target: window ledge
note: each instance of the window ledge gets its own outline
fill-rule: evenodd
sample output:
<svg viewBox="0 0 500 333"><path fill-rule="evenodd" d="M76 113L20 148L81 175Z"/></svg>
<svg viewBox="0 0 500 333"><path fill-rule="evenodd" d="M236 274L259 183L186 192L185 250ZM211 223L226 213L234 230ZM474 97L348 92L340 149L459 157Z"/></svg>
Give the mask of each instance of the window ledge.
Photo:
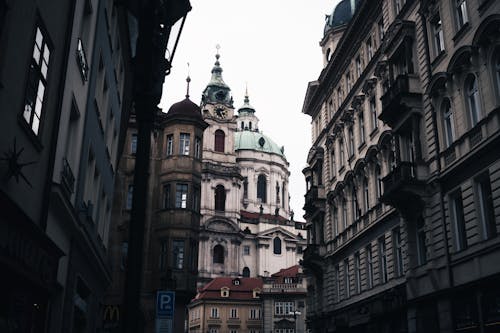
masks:
<svg viewBox="0 0 500 333"><path fill-rule="evenodd" d="M373 137L377 134L379 130L378 131L378 127L375 127L370 134L370 138L373 139Z"/></svg>
<svg viewBox="0 0 500 333"><path fill-rule="evenodd" d="M445 57L447 53L446 53L445 49L441 51L440 52L440 53L436 55L432 61L431 62L431 66L433 69L438 66Z"/></svg>
<svg viewBox="0 0 500 333"><path fill-rule="evenodd" d="M463 25L462 25L456 33L454 37L452 38L455 44L455 46L471 28L471 26L469 22L467 22Z"/></svg>
<svg viewBox="0 0 500 333"><path fill-rule="evenodd" d="M18 114L18 122L20 126L27 135L29 140L32 142L35 148L38 152L42 151L44 147L43 146L42 144L39 136L35 134L31 128L26 122L22 115L23 114ZM40 121L40 127L41 125L41 121ZM38 129L41 130L41 128Z"/></svg>

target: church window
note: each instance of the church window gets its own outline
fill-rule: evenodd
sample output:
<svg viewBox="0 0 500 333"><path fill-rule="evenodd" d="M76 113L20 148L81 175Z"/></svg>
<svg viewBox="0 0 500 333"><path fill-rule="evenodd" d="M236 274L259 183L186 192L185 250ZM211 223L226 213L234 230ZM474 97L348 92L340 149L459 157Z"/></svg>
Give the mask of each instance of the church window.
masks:
<svg viewBox="0 0 500 333"><path fill-rule="evenodd" d="M215 133L215 146L214 148L216 152L224 152L225 148L225 133L221 130L216 130Z"/></svg>
<svg viewBox="0 0 500 333"><path fill-rule="evenodd" d="M225 209L226 194L225 189L223 185L217 185L216 189L215 190L215 209L219 211L224 211Z"/></svg>
<svg viewBox="0 0 500 333"><path fill-rule="evenodd" d="M244 267L243 271L242 272L242 276L245 277L250 277L250 271L248 267Z"/></svg>
<svg viewBox="0 0 500 333"><path fill-rule="evenodd" d="M266 203L266 176L262 174L258 176L257 187L257 197L259 200L260 198L262 203Z"/></svg>
<svg viewBox="0 0 500 333"><path fill-rule="evenodd" d="M244 199L247 199L248 197L248 178L246 177L244 177L243 186L243 195Z"/></svg>
<svg viewBox="0 0 500 333"><path fill-rule="evenodd" d="M284 209L285 205L285 184L283 181L282 186L282 206Z"/></svg>
<svg viewBox="0 0 500 333"><path fill-rule="evenodd" d="M240 124L241 126L241 130L244 130L244 122L241 122Z"/></svg>
<svg viewBox="0 0 500 333"><path fill-rule="evenodd" d="M215 246L213 250L213 263L222 264L224 264L224 249L222 245L219 244Z"/></svg>
<svg viewBox="0 0 500 333"><path fill-rule="evenodd" d="M250 255L250 246L246 245L243 247L243 254L246 255Z"/></svg>
<svg viewBox="0 0 500 333"><path fill-rule="evenodd" d="M281 254L282 252L282 243L280 238L279 237L275 237L273 241L273 253L276 254Z"/></svg>
<svg viewBox="0 0 500 333"><path fill-rule="evenodd" d="M279 204L280 202L280 187L278 182L276 182L276 203Z"/></svg>
<svg viewBox="0 0 500 333"><path fill-rule="evenodd" d="M249 125L249 129L252 130L252 123L250 120Z"/></svg>

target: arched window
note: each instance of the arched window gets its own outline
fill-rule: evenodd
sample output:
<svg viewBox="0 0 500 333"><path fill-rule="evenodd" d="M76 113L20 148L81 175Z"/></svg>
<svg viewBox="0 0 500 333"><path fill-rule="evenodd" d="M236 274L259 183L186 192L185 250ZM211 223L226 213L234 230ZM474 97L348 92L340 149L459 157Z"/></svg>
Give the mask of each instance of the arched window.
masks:
<svg viewBox="0 0 500 333"><path fill-rule="evenodd" d="M222 245L218 244L213 249L213 263L224 264L224 249Z"/></svg>
<svg viewBox="0 0 500 333"><path fill-rule="evenodd" d="M353 184L352 189L352 208L353 220L357 220L359 217L359 207L357 199L357 195L355 186Z"/></svg>
<svg viewBox="0 0 500 333"><path fill-rule="evenodd" d="M377 164L375 168L376 183L377 197L379 200L382 195L382 191L383 187L382 182L381 169L380 165Z"/></svg>
<svg viewBox="0 0 500 333"><path fill-rule="evenodd" d="M494 54L493 59L493 64L496 88L499 99L500 97L500 48L498 48Z"/></svg>
<svg viewBox="0 0 500 333"><path fill-rule="evenodd" d="M281 239L279 237L275 237L273 241L273 253L276 254L281 254L282 252L281 246L282 248Z"/></svg>
<svg viewBox="0 0 500 333"><path fill-rule="evenodd" d="M249 125L249 129L252 130L252 123L250 120Z"/></svg>
<svg viewBox="0 0 500 333"><path fill-rule="evenodd" d="M226 210L225 209L225 205L226 195L225 189L223 185L217 185L216 189L215 190L215 210L222 211Z"/></svg>
<svg viewBox="0 0 500 333"><path fill-rule="evenodd" d="M343 198L342 201L341 206L342 204L342 214L343 226L343 230L347 229L348 223L348 214L347 203L345 198Z"/></svg>
<svg viewBox="0 0 500 333"><path fill-rule="evenodd" d="M478 86L476 77L473 75L469 75L466 80L465 85L466 96L468 104L469 110L470 115L471 125L474 126L479 122L481 113L479 94Z"/></svg>
<svg viewBox="0 0 500 333"><path fill-rule="evenodd" d="M368 179L365 177L364 176L363 183L363 195L364 207L364 211L367 212L370 208L369 196L369 192Z"/></svg>
<svg viewBox="0 0 500 333"><path fill-rule="evenodd" d="M444 139L446 147L448 147L453 143L455 135L454 131L453 118L453 113L451 107L450 101L448 98L444 99L441 106L441 110L443 118L444 135Z"/></svg>
<svg viewBox="0 0 500 333"><path fill-rule="evenodd" d="M220 152L224 152L225 148L225 133L221 130L216 130L215 133L215 148L214 146L215 151Z"/></svg>
<svg viewBox="0 0 500 333"><path fill-rule="evenodd" d="M338 222L339 224L338 215L338 208L335 206L334 205L332 209L333 221L333 230L334 236L338 236L339 232L339 227Z"/></svg>
<svg viewBox="0 0 500 333"><path fill-rule="evenodd" d="M241 130L244 130L244 122L241 122Z"/></svg>
<svg viewBox="0 0 500 333"><path fill-rule="evenodd" d="M262 203L266 203L266 176L262 174L258 176L257 187L257 198L260 198Z"/></svg>
<svg viewBox="0 0 500 333"><path fill-rule="evenodd" d="M250 271L248 267L244 267L242 272L242 276L245 277L250 277Z"/></svg>

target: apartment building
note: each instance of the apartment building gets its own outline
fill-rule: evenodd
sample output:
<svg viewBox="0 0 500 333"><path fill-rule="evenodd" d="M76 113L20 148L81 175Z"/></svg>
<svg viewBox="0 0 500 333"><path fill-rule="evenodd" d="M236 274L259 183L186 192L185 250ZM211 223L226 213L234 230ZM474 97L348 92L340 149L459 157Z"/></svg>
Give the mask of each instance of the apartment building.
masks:
<svg viewBox="0 0 500 333"><path fill-rule="evenodd" d="M386 0L382 1L341 1L327 18L321 44L325 65L318 79L309 83L302 111L311 116L313 140L304 174L306 178L305 216L310 233L303 263L309 276L308 321L313 332L366 332L370 331L431 332L491 332L498 330L499 268L495 263L500 259L497 236L499 216L498 174L499 104L499 3L494 1L423 1Z"/></svg>

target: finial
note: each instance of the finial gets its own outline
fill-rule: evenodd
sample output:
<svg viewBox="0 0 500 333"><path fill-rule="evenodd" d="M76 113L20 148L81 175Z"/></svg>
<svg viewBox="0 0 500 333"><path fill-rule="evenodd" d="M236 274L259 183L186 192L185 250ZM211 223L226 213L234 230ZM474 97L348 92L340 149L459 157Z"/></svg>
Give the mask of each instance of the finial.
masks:
<svg viewBox="0 0 500 333"><path fill-rule="evenodd" d="M188 61L187 65L188 69L188 75L186 79L187 85L186 99L187 98L189 98L189 91L191 79L190 76L190 66Z"/></svg>
<svg viewBox="0 0 500 333"><path fill-rule="evenodd" d="M218 43L216 46L216 51L217 49L216 54L216 59L218 60L220 57L219 51L221 47Z"/></svg>
<svg viewBox="0 0 500 333"><path fill-rule="evenodd" d="M248 104L249 102L248 86L248 82L246 82L246 86L244 99L244 103Z"/></svg>

